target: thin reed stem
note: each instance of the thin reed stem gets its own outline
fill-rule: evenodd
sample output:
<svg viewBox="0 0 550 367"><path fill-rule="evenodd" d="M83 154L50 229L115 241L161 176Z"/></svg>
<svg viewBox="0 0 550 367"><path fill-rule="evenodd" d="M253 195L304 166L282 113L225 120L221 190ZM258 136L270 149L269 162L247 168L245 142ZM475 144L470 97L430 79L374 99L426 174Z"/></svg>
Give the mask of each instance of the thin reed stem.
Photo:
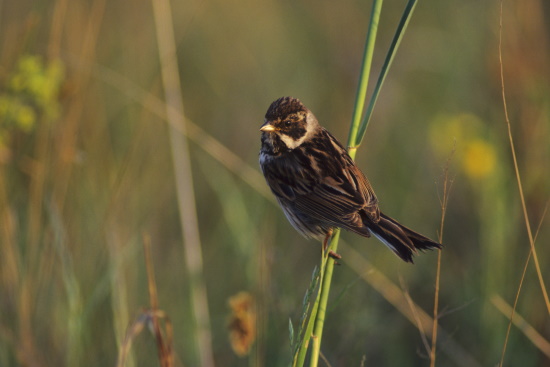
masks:
<svg viewBox="0 0 550 367"><path fill-rule="evenodd" d="M318 275L314 276L310 285L310 289L318 287L317 294L312 308L308 318L306 328L303 334L303 338L301 341L297 351L296 351L292 366L294 367L299 366L304 366L305 360L308 350L310 340L313 335L313 330L319 306L320 298L320 288L323 281L324 269L327 263L327 259L324 255L324 250L321 257L321 262Z"/></svg>
<svg viewBox="0 0 550 367"><path fill-rule="evenodd" d="M360 252L344 243L346 251L348 254L346 264L354 271L377 292L392 305L423 334L432 339L432 329L434 321L432 317L411 299L407 300L406 293L397 285L367 260L364 257ZM469 351L455 340L452 332L448 332L439 326L438 334L441 341L440 348L449 358L455 362L457 366L466 367L480 367L482 366Z"/></svg>
<svg viewBox="0 0 550 367"><path fill-rule="evenodd" d="M354 160L357 149L365 134L367 125L382 85L413 12L417 0L409 0L395 34L381 71L375 91L371 97L368 110L362 120L368 83L382 4L383 0L374 0L364 53L355 105L347 143L349 156ZM323 329L335 260L323 252L323 262L326 255L327 262L325 267L322 271L318 294L319 306L316 314L312 313L310 317L315 317L315 326L312 337L316 339L312 347L312 354L310 367L317 367L322 339ZM337 253L340 230L336 230L329 246L329 251Z"/></svg>
<svg viewBox="0 0 550 367"><path fill-rule="evenodd" d="M503 346L499 367L503 367L504 360L510 333L519 298L524 281L533 250L530 249L525 263L520 281L518 288L511 311L505 339ZM541 227L547 212L548 206L548 201L542 215L536 232L534 240L536 241Z"/></svg>
<svg viewBox="0 0 550 367"><path fill-rule="evenodd" d="M418 0L409 0L406 6L403 14L398 25L397 29L388 51L376 84L375 88L369 102L367 109L363 118L360 123L358 121L358 131L353 141L348 142L348 144L353 150L352 159L355 155L355 151L361 143L364 137L374 109L377 100L384 82L402 39Z"/></svg>
<svg viewBox="0 0 550 367"><path fill-rule="evenodd" d="M537 348L549 358L550 358L550 342L522 317L518 312L513 310L511 306L501 297L497 294L491 295L491 301L496 308L504 315L507 317L510 315L514 316L511 321ZM499 364L500 367L502 364Z"/></svg>
<svg viewBox="0 0 550 367"><path fill-rule="evenodd" d="M173 166L175 177L178 205L183 236L183 244L186 264L189 274L193 313L196 319L196 335L199 359L199 365L203 367L214 367L209 311L206 287L204 282L202 257L200 240L189 152L186 139L183 100L181 89L171 8L169 0L152 0L161 70L166 105L174 108L166 108L167 118L170 122L169 129Z"/></svg>
<svg viewBox="0 0 550 367"><path fill-rule="evenodd" d="M435 367L437 338L438 330L439 306L440 277L441 271L441 259L442 253L439 249L438 253L434 299L433 320L430 356L430 367ZM441 200L441 220L438 238L439 243L443 244L443 233L446 214L450 188L452 184L452 180L450 180L448 174L450 163L455 151L455 147L453 147L451 154L445 165L444 173L443 196Z"/></svg>
<svg viewBox="0 0 550 367"><path fill-rule="evenodd" d="M364 107L374 48L382 4L384 0L374 0L364 52L358 88L356 96L355 105L348 140L349 153L353 160L355 156L356 151L354 142L358 139L357 134L361 117ZM321 279L317 298L319 305L315 315L312 313L310 317L315 318L315 325L312 336L315 341L312 347L310 367L317 367L319 358L322 336L327 307L335 261L335 260L323 252L321 261L324 262L326 256L326 266L321 269ZM330 242L329 251L337 253L340 230L336 229Z"/></svg>
<svg viewBox="0 0 550 367"><path fill-rule="evenodd" d="M168 119L168 111L178 116L178 122L180 119L185 121L185 126L173 125L174 129L196 143L198 147L202 149L226 168L250 186L258 193L273 204L277 204L276 200L269 189L265 184L265 180L261 173L246 162L220 141L218 140L174 107L166 104L155 95L144 89L134 82L117 72L104 66L98 64L92 65L87 65L79 60L71 60L71 64L75 67L81 69L90 69L94 76L100 79L114 88L120 90L124 95L142 105L144 109L171 124L173 121Z"/></svg>
<svg viewBox="0 0 550 367"><path fill-rule="evenodd" d="M503 106L509 141L518 188L520 198L523 212L524 219L532 254L542 293L544 298L548 313L550 314L550 300L547 292L539 262L535 246L529 218L526 206L525 198L516 155L511 127L507 106L505 88L503 64L502 51L502 39L503 17L503 0L501 0L500 5L499 32L499 41L498 52L500 71L501 91Z"/></svg>
<svg viewBox="0 0 550 367"><path fill-rule="evenodd" d="M322 338L324 323L326 316L326 312L330 290L333 271L334 270L335 260L327 254L323 253L322 262L326 259L326 263L319 288L319 304L316 316L313 334L314 341L312 351L312 356L310 366L315 367L317 366ZM336 253L338 247L338 243L340 235L340 231L338 229L333 236L330 244L329 249Z"/></svg>
<svg viewBox="0 0 550 367"><path fill-rule="evenodd" d="M150 303L151 318L153 331L157 345L157 352L159 357L160 367L171 367L174 365L173 360L173 356L171 348L171 338L166 341L161 331L158 314L159 309L159 304L154 270L151 252L151 240L149 235L143 234L143 240L145 259L147 274Z"/></svg>
<svg viewBox="0 0 550 367"><path fill-rule="evenodd" d="M381 10L383 2L382 0L375 0L373 4L369 26L367 34L360 75L354 108L348 140L349 152L351 157L354 158L357 138L366 99L367 90L375 44Z"/></svg>

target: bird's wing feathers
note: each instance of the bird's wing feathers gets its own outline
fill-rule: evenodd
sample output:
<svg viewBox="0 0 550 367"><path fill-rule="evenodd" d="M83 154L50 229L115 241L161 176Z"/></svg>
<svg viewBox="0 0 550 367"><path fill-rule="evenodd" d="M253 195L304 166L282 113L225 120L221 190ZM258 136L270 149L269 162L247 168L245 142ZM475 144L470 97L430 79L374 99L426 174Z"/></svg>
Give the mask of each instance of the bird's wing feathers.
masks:
<svg viewBox="0 0 550 367"><path fill-rule="evenodd" d="M376 198L369 183L356 166L354 164L346 166L340 173L324 177L315 185L311 191L302 195L296 195L294 202L298 210L314 218L354 231L358 228L363 227L363 219L361 216L361 211L365 213L371 221L376 222L379 220L379 211Z"/></svg>
<svg viewBox="0 0 550 367"><path fill-rule="evenodd" d="M299 211L317 220L350 230L355 231L364 226L361 215L367 215L370 220L375 223L379 221L379 212L377 199L369 182L344 149L328 131L324 130L325 135L320 142L318 141L311 145L317 148L308 147L307 144L293 151L292 156L287 162L284 157L277 165L276 172L271 172L272 165L263 166L264 174L274 194L294 207ZM321 145L323 150L317 149Z"/></svg>

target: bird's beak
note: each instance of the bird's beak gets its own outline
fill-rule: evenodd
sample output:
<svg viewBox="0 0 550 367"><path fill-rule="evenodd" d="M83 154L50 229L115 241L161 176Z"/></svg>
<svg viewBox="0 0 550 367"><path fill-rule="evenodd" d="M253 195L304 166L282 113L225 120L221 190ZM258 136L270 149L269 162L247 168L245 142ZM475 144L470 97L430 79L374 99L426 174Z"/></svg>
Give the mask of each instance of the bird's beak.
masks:
<svg viewBox="0 0 550 367"><path fill-rule="evenodd" d="M275 131L275 127L268 122L266 122L261 126L260 131L265 132L271 132Z"/></svg>

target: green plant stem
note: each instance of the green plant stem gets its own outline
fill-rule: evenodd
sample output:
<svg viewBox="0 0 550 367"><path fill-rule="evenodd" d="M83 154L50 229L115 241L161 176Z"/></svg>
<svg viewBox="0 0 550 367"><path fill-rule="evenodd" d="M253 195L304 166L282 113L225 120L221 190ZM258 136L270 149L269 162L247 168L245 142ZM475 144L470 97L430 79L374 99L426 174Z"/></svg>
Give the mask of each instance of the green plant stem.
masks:
<svg viewBox="0 0 550 367"><path fill-rule="evenodd" d="M360 124L357 121L358 131L354 136L354 140L349 140L348 144L350 151L350 156L354 158L356 150L361 143L365 135L367 127L371 117L382 86L388 73L388 71L393 61L394 57L402 39L418 0L409 0L405 8L387 54L376 84L375 88L371 97L365 114ZM352 123L356 123L354 119Z"/></svg>
<svg viewBox="0 0 550 367"><path fill-rule="evenodd" d="M312 335L313 344L312 342L313 348L311 349L316 350L320 350L320 339L314 335ZM311 357L310 364L310 366L316 366L318 365L319 357L319 353L313 353Z"/></svg>
<svg viewBox="0 0 550 367"><path fill-rule="evenodd" d="M364 136L375 104L388 71L415 7L417 0L409 0L404 11L388 52L375 88L364 117L362 118L365 102L376 37L383 0L374 0L367 36L353 115L348 140L348 152L351 158L355 159L356 151ZM313 340L310 367L317 367L319 358L321 342L328 300L335 260L323 252L320 284L315 306L309 318L316 320L312 336ZM330 251L337 253L340 231L336 230L329 247ZM306 350L310 333L304 335Z"/></svg>
<svg viewBox="0 0 550 367"><path fill-rule="evenodd" d="M362 63L361 71L352 120L348 141L348 147L355 146L354 142L358 140L357 135L364 108L375 42L383 0L375 0L373 4ZM322 260L322 265L326 263L321 269L321 276L316 303L319 302L315 315L312 310L312 313L310 317L315 320L315 324L312 337L315 338L312 348L310 367L317 367L320 353L320 349L325 318L333 271L335 263L334 259L323 252ZM337 253L340 231L336 230L330 242L329 250ZM355 158L355 147L348 150L351 157Z"/></svg>
<svg viewBox="0 0 550 367"><path fill-rule="evenodd" d="M362 139L357 136L366 98L367 89L376 37L383 0L375 0L373 4L362 63L361 71L352 120L348 140L349 154L354 159L356 145L354 142ZM317 309L312 310L310 320L315 320L313 332L311 336L314 340L311 353L310 367L316 367L318 363L323 330L327 306L335 260L327 255L328 253L323 252L321 268L321 275L318 294L316 300ZM340 232L337 228L330 242L329 251L337 253ZM309 335L306 331L305 338L307 339L304 344L309 342ZM297 364L297 366L302 366L302 364Z"/></svg>
<svg viewBox="0 0 550 367"><path fill-rule="evenodd" d="M310 317L308 319L306 328L303 334L303 338L299 348L295 356L292 366L295 367L297 366L302 367L304 364L308 349L310 339L313 333L314 322L316 319L320 299L318 291L315 301L310 313ZM324 255L321 258L321 262L319 270L318 281L317 279L319 290L322 283L322 278L324 273L324 269L326 264L326 259ZM312 281L313 282L317 281L314 278Z"/></svg>
<svg viewBox="0 0 550 367"><path fill-rule="evenodd" d="M335 260L326 253L323 251L322 261L327 263L322 270L324 270L319 287L319 306L318 306L312 338L314 338L314 342L312 346L312 355L310 363L310 367L317 367L318 362L325 318L328 301L328 297L330 292L331 283ZM340 233L340 230L336 230L332 238L329 249L335 253L337 252Z"/></svg>
<svg viewBox="0 0 550 367"><path fill-rule="evenodd" d="M357 141L357 136L364 108L366 97L369 77L371 68L375 42L383 0L375 0L373 4L369 26L366 39L359 82L356 97L350 130L348 138L348 146L355 146L355 142ZM355 151L353 148L353 159L355 155Z"/></svg>

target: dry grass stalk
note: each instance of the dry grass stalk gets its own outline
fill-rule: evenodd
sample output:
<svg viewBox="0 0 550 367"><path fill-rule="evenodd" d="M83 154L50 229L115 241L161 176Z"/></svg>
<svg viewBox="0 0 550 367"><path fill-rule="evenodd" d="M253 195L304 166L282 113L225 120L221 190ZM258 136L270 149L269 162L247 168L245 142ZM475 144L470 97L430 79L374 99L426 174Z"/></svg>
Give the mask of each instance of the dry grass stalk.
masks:
<svg viewBox="0 0 550 367"><path fill-rule="evenodd" d="M369 284L400 312L423 333L429 338L433 338L432 329L434 321L432 317L414 302L412 300L408 301L404 293L401 289L363 257L358 251L349 246L345 246L346 255L346 263ZM441 342L440 347L458 366L469 367L481 367L480 363L465 349L452 338L450 334L440 327L438 329L438 335ZM414 314L411 309L415 310Z"/></svg>
<svg viewBox="0 0 550 367"><path fill-rule="evenodd" d="M173 328L171 323L165 312L158 309L159 302L158 301L157 290L151 254L151 241L148 235L143 235L144 244L145 260L146 264L148 281L148 289L150 301L150 308L145 310L138 315L127 331L123 342L120 347L118 359L117 363L117 367L124 367L131 348L133 341L142 331L145 326L148 326L155 338L160 366L163 367L174 367L174 359L172 346L173 342ZM159 318L164 321L164 334L159 322Z"/></svg>
<svg viewBox="0 0 550 367"><path fill-rule="evenodd" d="M434 300L432 333L430 355L430 367L435 367L438 326L439 312L439 294L440 286L441 264L442 251L438 251ZM449 178L449 168L451 161L456 149L456 144L453 148L444 168L443 192L443 196L440 200L441 210L441 217L440 228L438 238L439 243L443 244L443 233L446 213L448 204L448 200L453 180Z"/></svg>
<svg viewBox="0 0 550 367"><path fill-rule="evenodd" d="M550 314L550 301L542 274L535 245L530 222L527 210L525 198L516 155L512 132L511 124L508 112L506 97L502 51L502 39L503 17L503 1L501 0L500 5L499 30L499 36L498 53L500 70L501 92L503 107L512 157L518 188L520 198L523 212L523 215L533 258L537 274L543 297L549 314Z"/></svg>
<svg viewBox="0 0 550 367"><path fill-rule="evenodd" d="M171 6L169 0L152 0L161 72L165 98L165 105L169 127L170 143L177 195L178 207L183 235L183 244L185 256L185 262L191 281L191 300L196 321L195 327L198 348L199 362L202 367L211 367L215 366L212 348L212 337L210 327L210 320L206 286L204 279L202 252L198 224L193 183L190 156L185 135L186 127L180 81Z"/></svg>
<svg viewBox="0 0 550 367"><path fill-rule="evenodd" d="M510 318L512 323L521 330L526 337L543 353L550 358L550 342L547 340L532 326L506 302L503 298L496 294L491 296L491 302L503 315ZM502 362L498 365L502 366Z"/></svg>
<svg viewBox="0 0 550 367"><path fill-rule="evenodd" d="M530 250L525 263L520 281L513 305L510 309L508 313L510 316L505 339L500 359L499 366L502 367L504 362L504 358L508 342L512 324L516 321L514 318L520 294L524 281L530 260L531 259L532 251ZM546 215L548 207L548 202L539 222L539 225L535 234L535 242L537 238L544 219ZM501 312L506 308L502 305L498 308ZM494 301L493 304L498 307Z"/></svg>

